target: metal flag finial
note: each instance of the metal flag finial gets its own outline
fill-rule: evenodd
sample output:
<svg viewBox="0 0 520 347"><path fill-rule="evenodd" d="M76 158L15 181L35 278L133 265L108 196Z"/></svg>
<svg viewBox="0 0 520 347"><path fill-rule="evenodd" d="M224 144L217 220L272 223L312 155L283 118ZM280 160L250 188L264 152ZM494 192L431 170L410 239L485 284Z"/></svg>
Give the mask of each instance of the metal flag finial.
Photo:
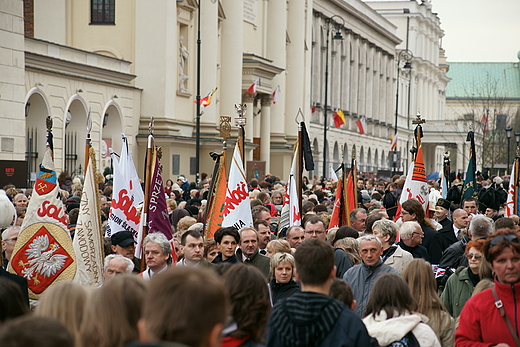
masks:
<svg viewBox="0 0 520 347"><path fill-rule="evenodd" d="M153 135L154 131L154 118L152 115L150 118L149 127L149 131L150 135Z"/></svg>

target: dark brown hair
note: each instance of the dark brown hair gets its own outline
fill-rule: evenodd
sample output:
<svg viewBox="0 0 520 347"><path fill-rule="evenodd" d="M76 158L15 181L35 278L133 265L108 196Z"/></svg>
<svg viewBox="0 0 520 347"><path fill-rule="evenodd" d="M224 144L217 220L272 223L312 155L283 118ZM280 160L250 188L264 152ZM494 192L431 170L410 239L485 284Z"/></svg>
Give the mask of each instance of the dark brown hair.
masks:
<svg viewBox="0 0 520 347"><path fill-rule="evenodd" d="M335 278L332 282L329 293L329 296L340 301L344 303L350 307L354 299L353 291L349 284L339 278Z"/></svg>
<svg viewBox="0 0 520 347"><path fill-rule="evenodd" d="M301 243L294 254L297 271L302 283L312 285L323 285L329 278L331 272L335 264L335 257L333 249L329 243L319 239L311 239Z"/></svg>
<svg viewBox="0 0 520 347"><path fill-rule="evenodd" d="M382 311L386 312L387 318L389 318L416 311L418 306L411 294L409 287L402 277L396 274L382 274L376 281L370 293L365 311L364 316L371 314L376 315Z"/></svg>
<svg viewBox="0 0 520 347"><path fill-rule="evenodd" d="M144 303L143 316L145 323L146 331L152 342L163 341L181 343L190 346L200 346L217 324L224 324L228 311L228 300L222 282L215 273L207 269L199 268L173 267L153 277L150 283L149 292Z"/></svg>
<svg viewBox="0 0 520 347"><path fill-rule="evenodd" d="M434 229L436 229L435 228L430 220L426 218L425 212L423 207L422 205L418 200L414 199L409 199L402 204L402 209L406 210L408 213L417 215L416 216L416 220L419 224L423 225L423 224Z"/></svg>
<svg viewBox="0 0 520 347"><path fill-rule="evenodd" d="M223 276L225 286L229 295L231 306L231 312L234 320L239 328L230 334L238 338L243 338L250 335L254 342L262 343L264 339L264 333L266 332L267 324L271 309L268 289L265 277L256 267L243 264L238 264L231 267ZM204 316L208 315L206 310Z"/></svg>

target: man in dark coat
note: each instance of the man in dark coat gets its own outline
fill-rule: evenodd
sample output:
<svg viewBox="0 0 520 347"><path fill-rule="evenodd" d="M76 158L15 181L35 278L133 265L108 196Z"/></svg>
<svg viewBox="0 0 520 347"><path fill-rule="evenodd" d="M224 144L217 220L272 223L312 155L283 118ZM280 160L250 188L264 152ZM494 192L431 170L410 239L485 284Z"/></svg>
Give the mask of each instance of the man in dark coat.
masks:
<svg viewBox="0 0 520 347"><path fill-rule="evenodd" d="M448 225L440 230L434 237L430 245L429 251L431 263L434 264L439 264L442 254L449 246L458 241L465 235L468 222L468 213L462 209L457 209L452 213L453 225Z"/></svg>

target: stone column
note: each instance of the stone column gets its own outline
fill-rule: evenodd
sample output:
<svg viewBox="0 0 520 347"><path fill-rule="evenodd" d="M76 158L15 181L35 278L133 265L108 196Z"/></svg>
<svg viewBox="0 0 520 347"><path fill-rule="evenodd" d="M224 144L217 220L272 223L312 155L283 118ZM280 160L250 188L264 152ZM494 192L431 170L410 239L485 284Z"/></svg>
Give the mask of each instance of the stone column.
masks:
<svg viewBox="0 0 520 347"><path fill-rule="evenodd" d="M253 142L253 138L254 134L253 132L254 128L254 104L256 93L251 94L247 92L243 94L242 101L244 103L247 105L247 112L245 116L247 120L245 128L245 142ZM245 150L245 161L252 160L253 154L251 150Z"/></svg>
<svg viewBox="0 0 520 347"><path fill-rule="evenodd" d="M262 95L261 102L261 126L260 130L261 136L260 160L267 162L265 168L267 174L270 172L270 151L271 135L270 131L271 127L271 116L272 94L266 94Z"/></svg>
<svg viewBox="0 0 520 347"><path fill-rule="evenodd" d="M221 49L222 55L220 77L220 86L219 90L220 96L220 111L221 115L227 115L235 118L234 104L239 103L242 98L242 72L243 50L243 4L242 0L222 0L221 2L226 14L226 19L221 22ZM252 110L252 103L248 109L248 115Z"/></svg>
<svg viewBox="0 0 520 347"><path fill-rule="evenodd" d="M200 5L201 15L201 80L200 97L203 98L212 90L217 86L217 76L218 72L217 68L218 60L218 2L206 1L202 1ZM224 88L219 88L212 100L212 105L204 110L204 115L201 119L201 122L205 123L214 128L216 123L218 127L219 121L217 114L217 108L221 105L216 103L222 94ZM195 50L194 55L197 55Z"/></svg>

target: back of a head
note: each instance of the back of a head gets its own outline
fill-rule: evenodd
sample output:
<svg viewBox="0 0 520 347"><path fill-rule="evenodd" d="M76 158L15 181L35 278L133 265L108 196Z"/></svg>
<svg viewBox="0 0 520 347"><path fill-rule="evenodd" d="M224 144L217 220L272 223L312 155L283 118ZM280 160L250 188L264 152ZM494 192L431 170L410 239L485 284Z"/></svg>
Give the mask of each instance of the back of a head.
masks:
<svg viewBox="0 0 520 347"><path fill-rule="evenodd" d="M494 228L494 223L492 219L487 217L483 215L475 215L471 220L469 227L469 230L473 239L486 238L493 232Z"/></svg>
<svg viewBox="0 0 520 347"><path fill-rule="evenodd" d="M79 331L81 324L84 310L87 299L86 288L76 283L63 281L47 289L41 297L35 310L35 315L42 317L48 317L59 320L68 330L71 335L75 338L79 337Z"/></svg>
<svg viewBox="0 0 520 347"><path fill-rule="evenodd" d="M30 314L10 321L1 327L0 332L0 341L2 347L74 347L74 340L66 328L57 320L47 317L40 317Z"/></svg>
<svg viewBox="0 0 520 347"><path fill-rule="evenodd" d="M354 297L353 291L349 284L339 278L335 278L332 282L329 293L329 296L340 301L344 303L349 307L351 307Z"/></svg>
<svg viewBox="0 0 520 347"><path fill-rule="evenodd" d="M9 319L15 318L23 315L29 312L29 308L24 300L20 286L16 283L10 279L4 277L0 277L0 325Z"/></svg>
<svg viewBox="0 0 520 347"><path fill-rule="evenodd" d="M147 283L140 277L129 275L123 275L115 277L108 281L100 288L92 292L87 302L80 332L80 346L88 347L91 346L105 347L123 345L138 338L137 323L142 315L142 308L146 293L146 289Z"/></svg>
<svg viewBox="0 0 520 347"><path fill-rule="evenodd" d="M334 251L330 244L320 239L311 239L302 243L297 249L294 255L297 271L302 283L310 285L322 285L330 278L330 274L335 265L335 258Z"/></svg>
<svg viewBox="0 0 520 347"><path fill-rule="evenodd" d="M144 302L143 317L146 334L150 342L157 342L161 341L182 343L191 347L200 347L214 327L219 324L224 324L228 311L228 301L223 283L213 271L199 268L173 267L153 277L150 283L149 292Z"/></svg>
<svg viewBox="0 0 520 347"><path fill-rule="evenodd" d="M359 236L359 232L352 228L347 226L341 226L336 232L335 236L332 242L333 246L338 240L345 238L345 237L358 238Z"/></svg>
<svg viewBox="0 0 520 347"><path fill-rule="evenodd" d="M406 313L410 313L417 310L417 305L413 297L407 284L402 277L396 274L389 273L379 276L370 292L364 316L371 314L376 315L382 311L386 312L388 318Z"/></svg>
<svg viewBox="0 0 520 347"><path fill-rule="evenodd" d="M238 329L230 334L240 339L250 335L254 341L262 343L263 335L266 329L271 307L270 302L268 289L265 277L256 267L250 266L243 264L238 264L231 267L224 275L224 284L229 295L232 314L234 320L238 327Z"/></svg>

